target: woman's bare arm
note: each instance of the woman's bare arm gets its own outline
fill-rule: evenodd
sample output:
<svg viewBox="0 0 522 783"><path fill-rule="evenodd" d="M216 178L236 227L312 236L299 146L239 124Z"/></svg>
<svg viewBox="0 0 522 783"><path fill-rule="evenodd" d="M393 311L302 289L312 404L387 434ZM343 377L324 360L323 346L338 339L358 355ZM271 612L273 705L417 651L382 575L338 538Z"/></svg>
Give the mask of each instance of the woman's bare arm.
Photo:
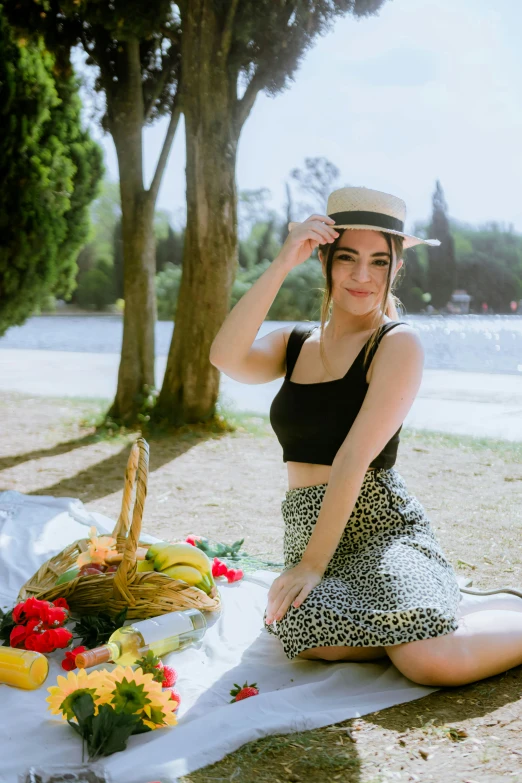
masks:
<svg viewBox="0 0 522 783"><path fill-rule="evenodd" d="M302 223L294 224L278 255L269 267L236 304L223 323L211 346L209 358L213 365L234 379L246 383L264 383L281 377L285 371L286 349L286 335L290 330L287 326L272 332L257 340L256 336L280 288L289 272L309 258L314 249L321 243L333 241L338 234L327 223L331 224L335 221L327 216L313 215Z"/></svg>
<svg viewBox="0 0 522 783"><path fill-rule="evenodd" d="M286 344L284 337L284 330L274 330L277 334L271 333L256 341L256 336L274 300L291 268L277 257L268 268L234 306L223 323L212 344L209 358L211 363L223 372L236 380L247 383L263 383L284 375ZM256 347L254 341L260 343Z"/></svg>

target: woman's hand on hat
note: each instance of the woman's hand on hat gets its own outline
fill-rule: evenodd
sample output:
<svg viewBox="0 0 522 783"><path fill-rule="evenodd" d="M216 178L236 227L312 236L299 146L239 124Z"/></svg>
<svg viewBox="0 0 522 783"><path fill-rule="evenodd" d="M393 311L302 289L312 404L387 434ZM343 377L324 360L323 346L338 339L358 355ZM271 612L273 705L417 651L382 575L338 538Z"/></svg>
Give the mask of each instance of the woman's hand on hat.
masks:
<svg viewBox="0 0 522 783"><path fill-rule="evenodd" d="M275 620L281 620L291 605L297 608L301 605L312 589L321 582L323 574L307 565L301 563L286 570L275 579L270 588L268 595L268 601L266 611L266 623L270 624Z"/></svg>
<svg viewBox="0 0 522 783"><path fill-rule="evenodd" d="M289 222L289 233L278 255L279 259L292 268L302 263L308 259L319 245L333 242L340 234L332 227L336 221L326 215L313 214L303 222Z"/></svg>

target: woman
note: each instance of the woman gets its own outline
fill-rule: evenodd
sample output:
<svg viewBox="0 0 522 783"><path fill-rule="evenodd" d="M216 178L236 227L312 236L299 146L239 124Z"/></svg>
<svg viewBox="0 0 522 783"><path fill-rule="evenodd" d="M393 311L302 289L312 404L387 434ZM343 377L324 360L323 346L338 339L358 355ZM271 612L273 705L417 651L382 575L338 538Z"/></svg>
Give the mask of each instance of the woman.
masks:
<svg viewBox="0 0 522 783"><path fill-rule="evenodd" d="M284 381L271 406L270 417L287 463L289 488L283 501L285 571L272 582L264 618L265 629L279 638L287 657L341 661L367 661L387 656L404 675L418 683L432 686L465 684L495 674L522 663L522 602L519 597L496 608L459 616L460 591L453 568L447 560L419 501L408 492L404 480L394 468L401 426L417 394L422 378L423 350L415 330L399 320L392 288L403 262L402 250L420 243L439 245L438 240L425 240L404 233L405 203L392 195L365 188L341 188L329 196L326 215L313 215L301 224L290 224L290 232L277 258L229 314L212 345L211 362L236 381L262 384L284 375ZM276 329L258 340L254 338L287 274L310 256L317 246L326 282L320 329L301 325Z"/></svg>

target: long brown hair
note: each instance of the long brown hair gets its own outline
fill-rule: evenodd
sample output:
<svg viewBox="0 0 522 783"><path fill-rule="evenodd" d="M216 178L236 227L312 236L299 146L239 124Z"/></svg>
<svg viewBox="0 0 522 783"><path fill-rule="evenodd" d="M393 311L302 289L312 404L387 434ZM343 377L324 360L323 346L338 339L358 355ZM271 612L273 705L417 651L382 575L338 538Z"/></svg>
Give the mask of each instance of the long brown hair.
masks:
<svg viewBox="0 0 522 783"><path fill-rule="evenodd" d="M392 272L397 260L401 258L403 250L404 237L386 232L379 232L386 240L390 254L391 262L388 267L388 273L379 313L377 313L374 326L375 330L367 344L364 356L364 366L366 367L370 353L378 337L378 328L382 323L382 316L385 315L395 321L399 318L397 306L402 304L392 291L398 282L400 271L392 282ZM331 243L326 243L318 246L322 255L326 260L325 268L326 286L323 290L323 297L321 305L320 352L324 365L328 370L324 346L324 328L329 317L332 300L332 291L333 287L332 276L333 257L339 241L346 229L338 229L339 236Z"/></svg>

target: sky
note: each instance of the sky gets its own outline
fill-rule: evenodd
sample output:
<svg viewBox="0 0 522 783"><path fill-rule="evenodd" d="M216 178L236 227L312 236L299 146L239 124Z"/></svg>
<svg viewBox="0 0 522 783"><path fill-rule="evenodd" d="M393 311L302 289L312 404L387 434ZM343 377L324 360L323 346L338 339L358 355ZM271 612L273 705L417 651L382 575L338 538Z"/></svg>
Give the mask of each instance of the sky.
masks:
<svg viewBox="0 0 522 783"><path fill-rule="evenodd" d="M451 218L474 224L495 220L522 232L522 50L518 39L522 24L522 2L507 0L387 0L377 16L357 20L348 16L337 20L332 28L305 56L288 89L272 98L260 93L242 132L238 148L237 181L239 190L269 188L272 198L270 205L280 210L284 201L284 188L291 169L303 166L306 157L326 157L340 169L339 185L365 186L397 195L407 204L406 230L413 230L414 221L429 220L436 179L441 181ZM175 224L182 220L185 208L185 172L184 127L180 122L156 206L171 213ZM149 184L166 127L164 120L145 130L145 176ZM109 178L118 179L113 141L93 126L93 133L102 142Z"/></svg>

